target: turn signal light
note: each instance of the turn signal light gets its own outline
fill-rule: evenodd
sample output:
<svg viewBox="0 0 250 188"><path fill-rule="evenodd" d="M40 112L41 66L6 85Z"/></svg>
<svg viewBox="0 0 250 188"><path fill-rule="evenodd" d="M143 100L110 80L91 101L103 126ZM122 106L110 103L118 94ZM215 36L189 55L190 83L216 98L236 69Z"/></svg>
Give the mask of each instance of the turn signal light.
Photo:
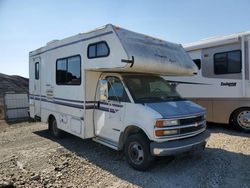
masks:
<svg viewBox="0 0 250 188"><path fill-rule="evenodd" d="M156 123L156 127L163 127L164 125L164 121L162 120L157 120Z"/></svg>
<svg viewBox="0 0 250 188"><path fill-rule="evenodd" d="M174 130L155 130L155 136L159 137L163 136L167 136L174 135L178 134L178 130L176 129L172 129Z"/></svg>
<svg viewBox="0 0 250 188"><path fill-rule="evenodd" d="M164 136L164 131L162 130L157 130L156 129L155 134L157 137Z"/></svg>

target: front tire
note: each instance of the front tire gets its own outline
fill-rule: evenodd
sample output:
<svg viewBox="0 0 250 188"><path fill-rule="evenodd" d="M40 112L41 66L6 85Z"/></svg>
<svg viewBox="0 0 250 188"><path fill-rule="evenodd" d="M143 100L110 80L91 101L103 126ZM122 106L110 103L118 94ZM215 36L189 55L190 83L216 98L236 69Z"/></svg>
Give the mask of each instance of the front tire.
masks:
<svg viewBox="0 0 250 188"><path fill-rule="evenodd" d="M237 110L234 112L232 117L233 125L238 129L244 132L248 132L249 134L250 130L250 108L246 108L248 107L244 108L241 108ZM249 122L248 120L249 118Z"/></svg>
<svg viewBox="0 0 250 188"><path fill-rule="evenodd" d="M54 117L52 118L51 119L49 123L49 129L50 133L52 136L53 137L59 139L57 138L62 138L63 136L63 131L59 129L58 130L57 123L57 122L55 118Z"/></svg>
<svg viewBox="0 0 250 188"><path fill-rule="evenodd" d="M154 157L151 155L149 147L150 146L150 142L147 137L143 134L133 134L128 137L125 144L125 151L124 149L126 159L129 165L130 165L135 169L141 171L143 171L147 169L151 166L154 161Z"/></svg>

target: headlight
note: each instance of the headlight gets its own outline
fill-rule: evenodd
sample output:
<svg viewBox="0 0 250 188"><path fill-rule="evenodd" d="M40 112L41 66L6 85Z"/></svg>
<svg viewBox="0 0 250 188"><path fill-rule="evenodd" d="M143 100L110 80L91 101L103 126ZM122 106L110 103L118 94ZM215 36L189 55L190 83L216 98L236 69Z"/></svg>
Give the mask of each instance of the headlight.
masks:
<svg viewBox="0 0 250 188"><path fill-rule="evenodd" d="M170 126L175 126L179 124L179 121L177 120L157 120L155 126L161 128L161 127Z"/></svg>

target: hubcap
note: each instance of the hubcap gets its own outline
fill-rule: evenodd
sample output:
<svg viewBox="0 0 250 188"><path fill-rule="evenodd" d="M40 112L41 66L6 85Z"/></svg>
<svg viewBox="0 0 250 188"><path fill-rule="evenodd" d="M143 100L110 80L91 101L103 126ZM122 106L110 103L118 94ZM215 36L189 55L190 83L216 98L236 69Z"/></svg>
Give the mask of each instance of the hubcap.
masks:
<svg viewBox="0 0 250 188"><path fill-rule="evenodd" d="M250 111L243 111L238 115L237 120L238 124L243 128L246 129L250 129Z"/></svg>
<svg viewBox="0 0 250 188"><path fill-rule="evenodd" d="M143 162L144 158L144 152L142 147L139 143L135 142L132 142L129 146L129 156L133 163L137 164L141 164Z"/></svg>

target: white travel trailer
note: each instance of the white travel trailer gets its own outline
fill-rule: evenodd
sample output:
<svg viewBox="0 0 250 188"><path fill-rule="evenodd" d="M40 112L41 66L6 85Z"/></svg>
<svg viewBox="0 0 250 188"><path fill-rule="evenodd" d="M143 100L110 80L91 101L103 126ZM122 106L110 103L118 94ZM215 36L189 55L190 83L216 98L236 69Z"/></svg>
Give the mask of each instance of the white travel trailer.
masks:
<svg viewBox="0 0 250 188"><path fill-rule="evenodd" d="M130 31L111 25L106 26L87 33L83 33L61 40L52 41L45 46L34 51L30 52L30 78L29 85L30 117L48 123L51 134L56 137L60 137L64 131L82 138L91 138L95 141L117 150L124 150L128 163L136 169L143 170L150 166L155 156L162 156L173 155L193 149L204 148L209 135L206 130L205 109L189 101L182 99L177 93L160 75L192 75L198 70L192 60L181 46Z"/></svg>
<svg viewBox="0 0 250 188"><path fill-rule="evenodd" d="M207 109L207 121L219 123L229 123L242 130L248 132L250 131L250 73L249 69L250 58L249 53L250 55L250 32L245 32L243 33L235 34L227 36L217 37L207 39L185 45L184 47L198 67L199 70L196 76L190 77L168 77L165 79L176 83L177 90L182 96L191 100L199 104Z"/></svg>

